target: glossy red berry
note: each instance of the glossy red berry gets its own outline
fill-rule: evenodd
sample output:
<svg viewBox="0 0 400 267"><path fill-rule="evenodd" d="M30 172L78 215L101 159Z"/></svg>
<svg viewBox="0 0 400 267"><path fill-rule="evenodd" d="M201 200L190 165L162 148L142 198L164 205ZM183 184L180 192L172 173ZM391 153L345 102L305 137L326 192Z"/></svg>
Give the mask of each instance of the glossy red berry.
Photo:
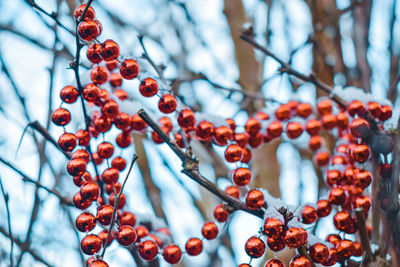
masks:
<svg viewBox="0 0 400 267"><path fill-rule="evenodd" d="M317 105L317 109L319 113L319 114L323 115L327 114L332 113L332 105L331 100L327 99L326 99L319 101Z"/></svg>
<svg viewBox="0 0 400 267"><path fill-rule="evenodd" d="M231 162L231 163L235 162L240 161L243 155L242 149L239 145L235 144L228 145L225 151L225 158L227 162Z"/></svg>
<svg viewBox="0 0 400 267"><path fill-rule="evenodd" d="M75 87L71 86L65 86L60 92L60 97L62 101L69 104L74 103L77 99L79 95L79 93Z"/></svg>
<svg viewBox="0 0 400 267"><path fill-rule="evenodd" d="M217 237L219 231L217 227L214 222L205 222L202 228L202 233L203 237L209 240L213 239Z"/></svg>
<svg viewBox="0 0 400 267"><path fill-rule="evenodd" d="M305 129L308 134L312 136L314 136L318 135L321 129L321 123L316 119L311 119L307 121Z"/></svg>
<svg viewBox="0 0 400 267"><path fill-rule="evenodd" d="M140 242L138 245L138 252L141 257L145 260L150 261L154 259L157 256L158 252L158 247L154 241L150 240L145 240L147 241Z"/></svg>
<svg viewBox="0 0 400 267"><path fill-rule="evenodd" d="M139 88L140 93L145 97L151 97L158 93L158 84L154 79L150 78L146 78L140 83Z"/></svg>
<svg viewBox="0 0 400 267"><path fill-rule="evenodd" d="M131 121L131 126L133 130L140 131L144 130L147 126L147 125L143 120L138 114L136 114L132 116Z"/></svg>
<svg viewBox="0 0 400 267"><path fill-rule="evenodd" d="M226 188L225 191L228 194L236 198L239 198L240 194L240 191L238 187L234 186L230 186Z"/></svg>
<svg viewBox="0 0 400 267"><path fill-rule="evenodd" d="M248 256L249 256L252 258L257 258L261 257L264 253L266 248L265 244L260 238L253 236L248 239L245 245L245 250Z"/></svg>
<svg viewBox="0 0 400 267"><path fill-rule="evenodd" d="M392 108L390 106L386 105L385 105L381 107L381 116L380 114L379 118L381 121L385 121L392 117Z"/></svg>
<svg viewBox="0 0 400 267"><path fill-rule="evenodd" d="M100 44L95 44L96 43L89 45L89 46L86 53L88 60L94 64L100 63L102 60L102 59L100 55Z"/></svg>
<svg viewBox="0 0 400 267"><path fill-rule="evenodd" d="M276 118L280 121L285 121L289 120L291 113L290 107L287 105L281 105L275 110L275 114Z"/></svg>
<svg viewBox="0 0 400 267"><path fill-rule="evenodd" d="M368 136L370 131L370 124L365 120L360 118L352 121L349 127L350 127L350 133L356 137L363 137L361 138Z"/></svg>
<svg viewBox="0 0 400 267"><path fill-rule="evenodd" d="M185 109L180 112L178 117L177 119L179 126L181 126L183 128L190 128L194 127L196 121L195 118L193 111L192 111L188 109Z"/></svg>
<svg viewBox="0 0 400 267"><path fill-rule="evenodd" d="M267 262L266 263L264 267L285 267L284 263L278 259L274 258L275 259L271 259Z"/></svg>
<svg viewBox="0 0 400 267"><path fill-rule="evenodd" d="M100 238L96 235L91 234L84 237L81 242L81 248L83 252L84 253L88 255L92 255L100 251L100 250L102 246L102 242Z"/></svg>
<svg viewBox="0 0 400 267"><path fill-rule="evenodd" d="M112 167L104 170L102 174L102 179L104 183L109 184L113 184L117 181L119 177L119 173L118 169Z"/></svg>
<svg viewBox="0 0 400 267"><path fill-rule="evenodd" d="M310 224L314 222L317 218L317 212L315 208L311 206L307 205L303 207L302 214L302 222L305 224Z"/></svg>
<svg viewBox="0 0 400 267"><path fill-rule="evenodd" d="M255 135L259 132L261 128L261 124L260 123L257 119L253 118L249 118L246 123L245 125L245 129L248 134L251 135Z"/></svg>
<svg viewBox="0 0 400 267"><path fill-rule="evenodd" d="M90 6L88 8L85 14L85 16L86 17L82 18L81 17L83 13L86 8L86 4L81 4L75 9L74 14L75 19L80 20L93 20L95 17L95 13L94 9Z"/></svg>
<svg viewBox="0 0 400 267"><path fill-rule="evenodd" d="M219 222L225 222L227 219L229 215L229 212L225 209L224 204L219 204L214 210L214 218Z"/></svg>
<svg viewBox="0 0 400 267"><path fill-rule="evenodd" d="M109 267L109 266L105 261L101 260L95 260L89 265L87 266L90 267Z"/></svg>
<svg viewBox="0 0 400 267"><path fill-rule="evenodd" d="M171 113L175 111L177 106L177 102L176 98L172 95L170 94L166 94L161 97L158 103L158 107L161 112L164 113L168 114Z"/></svg>
<svg viewBox="0 0 400 267"><path fill-rule="evenodd" d="M134 242L136 241L137 237L136 232L134 228L128 225L124 225L120 227L119 227L116 238L119 243L124 246L128 246Z"/></svg>
<svg viewBox="0 0 400 267"><path fill-rule="evenodd" d="M80 158L76 158L70 160L67 165L67 172L72 176L79 176L83 174L86 170L86 161Z"/></svg>
<svg viewBox="0 0 400 267"><path fill-rule="evenodd" d="M110 158L113 155L114 151L114 147L111 143L107 142L101 142L97 147L97 153L101 158L106 159Z"/></svg>
<svg viewBox="0 0 400 267"><path fill-rule="evenodd" d="M81 232L88 232L92 230L96 225L96 218L91 213L87 212L82 212L76 219L75 224L77 229Z"/></svg>
<svg viewBox="0 0 400 267"><path fill-rule="evenodd" d="M52 122L58 126L63 126L67 125L70 121L71 120L71 116L70 112L66 109L62 108L57 108L52 114Z"/></svg>
<svg viewBox="0 0 400 267"><path fill-rule="evenodd" d="M282 250L285 246L285 245L281 237L279 237L276 239L268 237L267 240L267 244L268 246L271 250L276 252Z"/></svg>
<svg viewBox="0 0 400 267"><path fill-rule="evenodd" d="M359 116L361 116L365 114L366 113L366 109L364 105L361 101L355 100L352 101L352 102L347 105L347 111L349 115L353 117L357 114Z"/></svg>
<svg viewBox="0 0 400 267"><path fill-rule="evenodd" d="M367 146L363 144L359 144L352 147L351 155L354 160L358 162L363 163L367 161L369 159L371 152L368 146Z"/></svg>
<svg viewBox="0 0 400 267"><path fill-rule="evenodd" d="M296 122L289 122L286 127L286 133L289 139L294 139L300 136L303 132L303 127L300 123Z"/></svg>
<svg viewBox="0 0 400 267"><path fill-rule="evenodd" d="M91 182L87 182L80 188L80 192L83 200L94 201L96 200L99 195L100 191L100 190L99 186L95 183Z"/></svg>
<svg viewBox="0 0 400 267"><path fill-rule="evenodd" d="M313 109L311 105L307 103L300 103L296 108L296 114L301 117L306 118L312 113Z"/></svg>
<svg viewBox="0 0 400 267"><path fill-rule="evenodd" d="M108 80L108 75L109 77L108 71L105 67L101 66L96 66L98 67L94 67L91 71L91 79L94 84L99 85L106 83Z"/></svg>
<svg viewBox="0 0 400 267"><path fill-rule="evenodd" d="M322 263L322 264L329 260L329 252L328 248L324 245L320 243L316 243L310 247L309 252L310 256L315 263Z"/></svg>
<svg viewBox="0 0 400 267"><path fill-rule="evenodd" d="M110 224L111 222L113 210L113 208L111 205L107 204L103 205L102 204L99 208L98 206L96 217L97 220L100 224L105 226Z"/></svg>
<svg viewBox="0 0 400 267"><path fill-rule="evenodd" d="M123 78L129 80L133 79L137 77L139 73L139 66L136 60L130 59L125 59L122 63L120 67L120 73Z"/></svg>
<svg viewBox="0 0 400 267"><path fill-rule="evenodd" d="M86 41L91 41L93 40L100 34L98 26L93 20L85 20L81 22L78 27L78 34L80 38Z"/></svg>
<svg viewBox="0 0 400 267"><path fill-rule="evenodd" d="M337 213L336 213L333 220L335 226L338 230L346 232L348 229L354 227L354 222L349 213L342 211Z"/></svg>
<svg viewBox="0 0 400 267"><path fill-rule="evenodd" d="M118 58L119 56L119 47L117 43L112 40L107 40L101 44L100 50L100 54L102 58L106 61L110 61Z"/></svg>
<svg viewBox="0 0 400 267"><path fill-rule="evenodd" d="M202 141L211 141L212 135L213 137L214 128L213 124L207 121L201 121L196 127L196 136Z"/></svg>
<svg viewBox="0 0 400 267"><path fill-rule="evenodd" d="M185 247L186 253L191 256L195 256L200 254L202 252L203 248L203 243L200 239L196 238L191 238L186 242Z"/></svg>
<svg viewBox="0 0 400 267"><path fill-rule="evenodd" d="M272 138L276 138L280 136L282 136L281 135L283 131L283 127L281 122L277 121L274 121L270 123L267 128L267 135Z"/></svg>
<svg viewBox="0 0 400 267"><path fill-rule="evenodd" d="M310 261L304 256L297 255L299 256L294 257L290 263L290 267L312 267L312 265Z"/></svg>
<svg viewBox="0 0 400 267"><path fill-rule="evenodd" d="M254 189L250 191L249 191L246 197L246 206L250 208L251 209L258 209L262 207L264 205L265 201L263 193L261 191Z"/></svg>
<svg viewBox="0 0 400 267"><path fill-rule="evenodd" d="M125 169L126 165L127 164L125 159L121 157L117 156L119 157L116 157L112 160L111 165L114 168L118 169L119 171L123 171Z"/></svg>
<svg viewBox="0 0 400 267"><path fill-rule="evenodd" d="M83 96L86 101L90 102L94 102L98 100L100 96L101 92L99 87L96 85L92 83L88 84L87 84L83 90Z"/></svg>
<svg viewBox="0 0 400 267"><path fill-rule="evenodd" d="M283 239L287 247L292 248L297 248L307 243L307 232L302 228L300 228L292 227L287 230L286 231L283 237Z"/></svg>
<svg viewBox="0 0 400 267"><path fill-rule="evenodd" d="M75 207L82 210L86 209L90 206L92 202L83 200L81 196L80 192L78 192L74 195L73 199L73 203Z"/></svg>
<svg viewBox="0 0 400 267"><path fill-rule="evenodd" d="M121 225L129 225L133 227L135 226L136 221L136 217L133 213L125 211L119 217L120 226Z"/></svg>
<svg viewBox="0 0 400 267"><path fill-rule="evenodd" d="M279 239L283 232L284 224L278 219L271 217L265 219L263 231L268 237L277 240L275 239Z"/></svg>
<svg viewBox="0 0 400 267"><path fill-rule="evenodd" d="M180 260L182 256L182 252L180 248L177 246L173 244L172 244L170 245L169 245L163 249L163 253L162 255L164 259L167 263L174 264L178 263Z"/></svg>
<svg viewBox="0 0 400 267"><path fill-rule="evenodd" d="M239 186L244 186L250 183L251 177L251 173L249 169L245 168L236 168L238 169L234 170L233 176L233 180L236 185Z"/></svg>
<svg viewBox="0 0 400 267"><path fill-rule="evenodd" d="M317 213L318 217L325 217L329 215L331 211L332 208L330 202L326 200L319 200L317 203Z"/></svg>
<svg viewBox="0 0 400 267"><path fill-rule="evenodd" d="M63 151L71 151L76 147L77 143L77 139L75 135L71 133L65 133L61 135L58 140L58 144L59 148Z"/></svg>

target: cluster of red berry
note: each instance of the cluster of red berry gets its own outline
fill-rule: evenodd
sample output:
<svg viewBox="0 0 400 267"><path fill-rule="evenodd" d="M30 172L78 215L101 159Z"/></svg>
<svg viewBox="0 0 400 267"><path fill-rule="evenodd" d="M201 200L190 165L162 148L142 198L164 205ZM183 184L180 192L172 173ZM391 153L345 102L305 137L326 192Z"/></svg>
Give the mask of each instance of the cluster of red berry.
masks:
<svg viewBox="0 0 400 267"><path fill-rule="evenodd" d="M310 136L309 149L315 152L315 164L323 169L330 190L328 200L318 200L316 207L305 205L301 213L301 225L314 223L317 219L328 216L334 208L339 211L334 216L334 225L341 232L353 234L357 229L353 212L355 208L362 208L367 217L371 204L370 198L363 191L371 184L372 174L364 168L364 163L369 160L371 152L368 143L371 127L381 128L381 122L391 118L392 108L371 101L367 107L360 101L353 101L345 109L338 107L329 99L320 100L315 111L310 104L293 101L280 105L272 115L261 111L248 119L242 132L233 119L226 119L226 124L217 126L206 120L196 121L195 113L188 108L177 110L177 99L171 94L160 95L158 110L165 114L175 113L177 126L167 115L158 120L162 129L168 136L174 132L175 143L181 148L186 148L192 139L225 147L225 160L230 163L237 163L239 167L232 171L232 186L226 187L225 192L235 198L241 199L240 193L248 190L244 198L247 208L256 210L268 208L263 191L255 189L248 189L252 176L248 164L252 157L251 150L285 134L288 139L296 139L306 132ZM66 85L59 94L63 102L69 104L76 102L79 97L88 106L98 107L98 111L92 115L90 124L86 130L79 130L75 134L66 132L58 138L59 149L69 152L73 151L72 158L67 165L67 170L80 190L73 196L73 203L78 209L87 210L94 201L98 206L96 216L86 210L76 218L76 226L79 231L87 233L93 230L97 224L105 229L99 233L86 235L81 242L82 251L88 255L95 255L88 260L88 266L94 267L109 266L99 254L101 248L110 245L114 238L123 246L136 246L139 254L144 260L153 260L162 248L161 253L166 262L173 264L179 262L183 252L176 244L166 244L157 236L157 232L170 233L167 229L154 230L142 225L136 225L136 216L128 211L123 211L127 198L121 191L121 185L118 181L120 174L126 167L126 160L114 154L115 146L106 140L97 145L97 151L91 154L90 141L98 138L99 134L108 132L114 126L121 131L114 142L121 148L128 148L132 142L131 131L146 133L147 125L138 114L132 116L119 110L118 102L128 100L128 93L120 88L124 79L129 80L137 78L140 71L138 61L131 59L119 60L119 45L110 39L101 43L96 40L102 30L101 23L95 19L94 9L83 4L76 9L74 18L79 19L86 9L85 17L77 27L80 39L90 42L87 49L87 58L93 65L90 76L92 82L78 88ZM299 248L307 245L308 235L304 227L290 227L290 221L299 219L286 209L279 209L282 219L267 216L261 236L252 236L245 244L245 251L252 258L260 258L267 247L261 238L265 236L268 247L275 252L287 248ZM298 255L292 261L290 267L311 266L310 260L329 266L337 262L343 262L352 256L361 256L363 251L360 244L340 237L336 234L331 234L325 240L333 245L329 247L321 241L307 247L310 258ZM158 82L150 77L140 81L139 92L145 97L152 97L160 94ZM185 253L194 257L203 251L203 239L193 237L186 242ZM52 119L55 124L64 127L71 121L71 113L66 109L61 107L53 112ZM338 136L339 140L332 156L323 147L324 134L331 132ZM219 231L215 222L205 222L201 231L203 238L209 240L216 238ZM222 202L214 210L215 220L221 223L226 222L232 210ZM87 170L87 165L91 160L97 167L104 160L111 160L111 165L104 169L100 176L93 177ZM160 144L165 141L153 130L150 135L154 143ZM285 266L279 259L275 258L268 261L265 266ZM117 231L109 233L105 227L113 223L114 214ZM107 82L112 87L112 93L99 87ZM392 168L385 162L385 169ZM119 203L114 210L115 200Z"/></svg>

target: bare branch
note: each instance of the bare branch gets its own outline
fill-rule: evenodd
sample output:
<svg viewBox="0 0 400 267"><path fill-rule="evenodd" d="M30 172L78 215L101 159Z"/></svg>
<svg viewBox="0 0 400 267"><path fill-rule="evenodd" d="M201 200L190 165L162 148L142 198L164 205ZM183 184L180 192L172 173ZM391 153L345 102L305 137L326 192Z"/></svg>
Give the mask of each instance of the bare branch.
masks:
<svg viewBox="0 0 400 267"><path fill-rule="evenodd" d="M3 185L1 177L0 178L0 186L1 190L5 203L7 215L7 219L8 225L9 236L13 236L12 231L11 223L11 219L9 205L9 197L8 192L7 194ZM13 261L13 246L14 242L13 238L10 238L11 245L10 246L10 266L12 267L14 266Z"/></svg>

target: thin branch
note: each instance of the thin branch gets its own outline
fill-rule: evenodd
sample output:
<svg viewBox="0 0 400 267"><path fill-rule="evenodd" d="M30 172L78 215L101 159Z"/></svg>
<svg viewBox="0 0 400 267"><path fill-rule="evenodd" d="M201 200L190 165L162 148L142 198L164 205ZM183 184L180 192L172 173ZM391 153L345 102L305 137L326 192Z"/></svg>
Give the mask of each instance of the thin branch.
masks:
<svg viewBox="0 0 400 267"><path fill-rule="evenodd" d="M75 33L71 30L69 29L57 19L57 13L54 12L50 13L49 13L43 9L43 8L36 4L37 3L33 0L25 0L25 2L33 8L36 9L47 16L54 20L58 26L59 25L62 28L68 32L72 35L75 36ZM93 1L88 1L91 2ZM83 15L82 17L84 17Z"/></svg>
<svg viewBox="0 0 400 267"><path fill-rule="evenodd" d="M5 202L7 215L8 228L9 232L8 230L10 236L13 236L12 231L11 223L11 219L9 205L9 197L8 193L6 193L3 185L1 177L0 178L0 185L2 194ZM10 266L12 267L14 266L13 261L13 247L14 241L11 237L10 239L10 243L11 241L10 248Z"/></svg>
<svg viewBox="0 0 400 267"><path fill-rule="evenodd" d="M115 223L115 217L120 199L121 196L126 183L132 170L134 164L138 158L136 154L134 154L127 174L124 180L119 193L114 198L114 204L112 216L110 225L108 231L107 237L105 243L104 244L103 250L101 254L101 258L104 258L105 253L107 246L112 230L113 227Z"/></svg>
<svg viewBox="0 0 400 267"><path fill-rule="evenodd" d="M0 226L0 233L1 233L8 238L13 240L13 241L21 250L25 249L25 247L24 243L17 238L13 236L10 235L5 229ZM35 252L33 249L29 248L25 250L28 253L37 261L49 267L53 267L53 265L49 263Z"/></svg>
<svg viewBox="0 0 400 267"><path fill-rule="evenodd" d="M28 182L34 184L39 188L43 189L49 193L57 197L60 201L62 203L68 206L73 206L72 201L69 199L63 196L55 189L51 189L41 184L40 182L36 181L21 171L15 166L6 160L4 158L0 157L0 162L1 162L23 177L23 182Z"/></svg>
<svg viewBox="0 0 400 267"><path fill-rule="evenodd" d="M35 121L28 124L27 127L30 127L37 131L48 141L52 144L60 151L64 154L67 159L71 159L72 157L71 153L70 152L66 152L60 149L57 142L50 134L47 129L42 126L38 121Z"/></svg>
<svg viewBox="0 0 400 267"><path fill-rule="evenodd" d="M168 135L163 132L159 125L149 116L147 112L142 109L138 111L138 115L156 132L159 136L174 152L180 159L182 162L183 169L182 172L209 191L217 196L226 202L230 206L235 210L242 210L246 212L250 213L260 218L263 218L264 212L261 210L254 210L249 208L241 201L233 197L217 187L214 183L211 182L200 174L198 168L198 163L192 156L190 147L187 149L186 153L181 150L174 141L171 140Z"/></svg>
<svg viewBox="0 0 400 267"><path fill-rule="evenodd" d="M283 73L287 73L296 77L305 82L309 82L313 84L318 87L331 96L331 97L336 103L342 107L346 107L346 102L341 98L337 95L333 93L333 88L326 84L320 80L313 74L307 75L298 71L294 69L288 64L281 59L269 50L258 43L257 43L252 35L252 32L246 31L240 35L241 39L245 41L268 56L272 58L276 61L281 65L279 71Z"/></svg>
<svg viewBox="0 0 400 267"><path fill-rule="evenodd" d="M162 68L153 61L149 55L143 41L144 36L141 34L138 35L139 42L144 52L142 55L151 65L157 73L159 77L162 81L166 82L165 76L164 76Z"/></svg>
<svg viewBox="0 0 400 267"><path fill-rule="evenodd" d="M357 221L357 226L360 236L362 246L365 251L364 260L363 258L363 263L367 264L373 261L373 256L369 241L369 237L367 232L366 225L365 217L363 209L358 208L354 210L356 215Z"/></svg>

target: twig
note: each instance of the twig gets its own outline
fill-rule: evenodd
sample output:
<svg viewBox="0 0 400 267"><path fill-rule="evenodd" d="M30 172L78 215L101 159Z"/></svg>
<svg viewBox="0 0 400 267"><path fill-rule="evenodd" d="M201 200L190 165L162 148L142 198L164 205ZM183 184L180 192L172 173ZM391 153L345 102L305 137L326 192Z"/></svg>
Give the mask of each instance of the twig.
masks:
<svg viewBox="0 0 400 267"><path fill-rule="evenodd" d="M307 75L298 71L294 69L288 64L281 59L269 50L258 43L254 39L251 32L247 31L241 34L240 38L256 48L275 60L281 65L279 71L283 73L287 73L296 77L303 81L312 83L316 86L323 90L324 92L328 93L335 102L342 107L346 107L346 102L341 98L337 95L333 93L333 88L326 84L320 80L313 74Z"/></svg>
<svg viewBox="0 0 400 267"><path fill-rule="evenodd" d="M25 249L24 243L15 237L10 235L5 229L0 226L0 233L1 233L8 238L13 240L13 241L21 250ZM36 253L33 249L28 248L27 250L26 248L26 252L30 254L35 260L40 262L46 266L50 267L54 267L53 266Z"/></svg>
<svg viewBox="0 0 400 267"><path fill-rule="evenodd" d="M368 234L366 228L366 223L363 209L361 208L356 208L355 211L356 216L357 220L357 226L359 233L361 241L362 247L363 247L365 251L365 255L363 260L363 264L367 264L372 262L373 258L373 256L372 251L370 246Z"/></svg>
<svg viewBox="0 0 400 267"><path fill-rule="evenodd" d="M200 174L198 168L198 163L192 156L190 146L187 150L186 153L181 150L174 141L170 139L150 116L142 109L138 111L138 115L156 132L159 136L174 152L180 159L182 162L183 172L193 180L202 186L206 189L220 198L226 202L230 206L235 210L242 210L246 212L250 213L260 218L263 218L264 212L261 210L253 210L249 208L241 201L235 198L218 188L215 184L211 182Z"/></svg>
<svg viewBox="0 0 400 267"><path fill-rule="evenodd" d="M138 36L139 42L144 52L142 55L151 65L157 73L159 77L162 81L166 82L165 75L164 77L163 71L151 58L148 53L146 48L144 44L143 38L144 38L143 34L139 34Z"/></svg>
<svg viewBox="0 0 400 267"><path fill-rule="evenodd" d="M59 193L56 189L51 189L47 187L42 185L40 182L36 181L21 171L16 167L12 164L6 160L4 158L0 157L0 162L1 162L23 177L23 182L28 182L34 184L39 188L43 189L49 193L57 197L61 202L62 203L68 206L73 206L72 202L70 199L66 198Z"/></svg>
<svg viewBox="0 0 400 267"><path fill-rule="evenodd" d="M2 194L5 202L7 215L7 219L8 225L9 235L12 236L13 234L12 235L11 219L9 205L9 196L5 191L2 181L1 176L0 179L0 185ZM13 261L13 247L14 241L11 237L10 239L11 244L10 247L10 266L12 267L14 266Z"/></svg>
<svg viewBox="0 0 400 267"><path fill-rule="evenodd" d="M101 258L104 258L105 253L107 246L115 221L115 217L117 209L123 190L131 172L134 164L138 158L136 154L134 154L132 160L127 174L124 180L119 193L114 197L114 204L112 216L111 221L108 232L107 236L106 241L104 244L103 250L101 254Z"/></svg>
<svg viewBox="0 0 400 267"><path fill-rule="evenodd" d="M68 32L72 35L75 36L75 33L71 30L69 29L57 19L57 14L53 12L54 13L49 13L43 9L43 8L36 4L37 3L33 0L25 0L26 3L35 9L36 9L47 16L54 20L58 26L59 25L62 28ZM90 0L89 2L91 2Z"/></svg>
<svg viewBox="0 0 400 267"><path fill-rule="evenodd" d="M38 121L35 121L28 124L27 127L30 127L39 132L45 139L46 140L53 144L56 148L64 154L67 159L71 159L72 157L71 153L69 152L64 151L60 149L57 142L50 134L47 129L42 126ZM22 141L22 136L21 139Z"/></svg>

